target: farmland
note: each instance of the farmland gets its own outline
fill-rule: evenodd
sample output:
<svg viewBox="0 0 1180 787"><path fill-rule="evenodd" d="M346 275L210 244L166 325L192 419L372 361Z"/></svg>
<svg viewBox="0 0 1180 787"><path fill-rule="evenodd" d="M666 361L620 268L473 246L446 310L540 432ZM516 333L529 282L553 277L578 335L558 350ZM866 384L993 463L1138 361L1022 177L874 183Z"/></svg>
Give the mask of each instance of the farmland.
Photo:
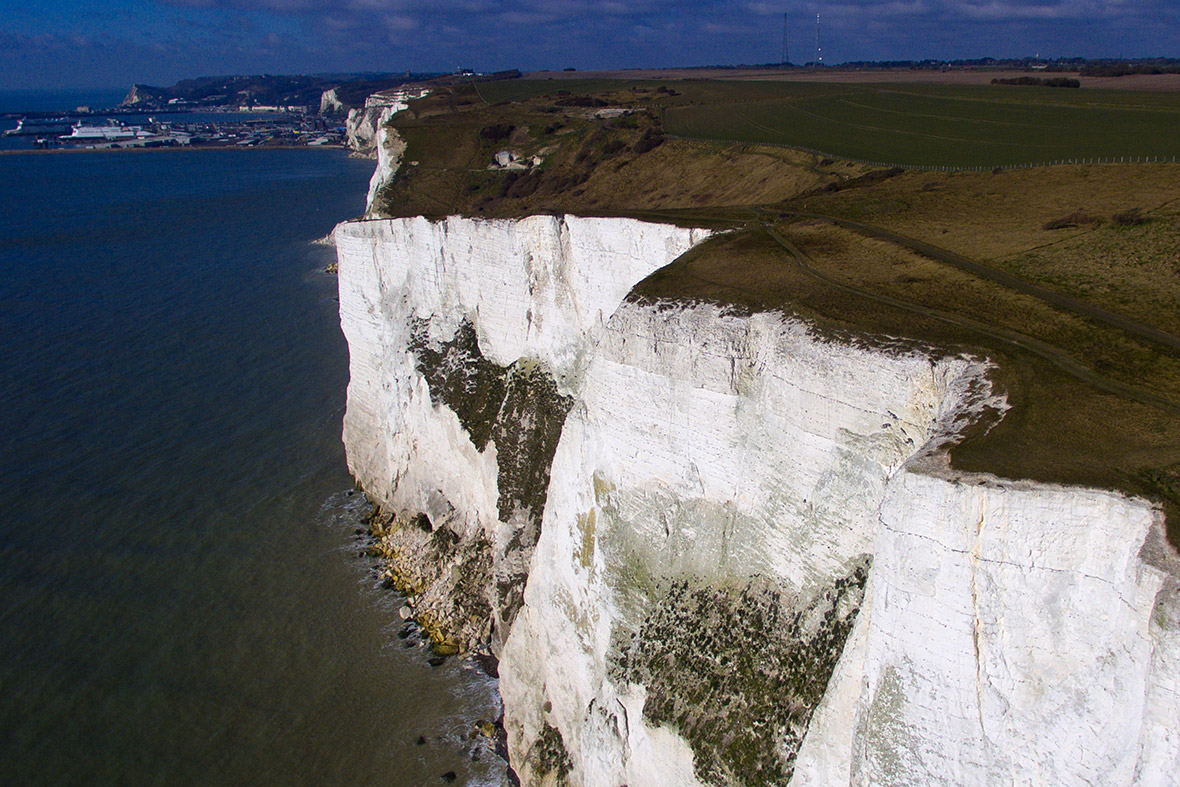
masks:
<svg viewBox="0 0 1180 787"><path fill-rule="evenodd" d="M769 144L801 148L831 156L889 166L987 168L1079 161L1171 160L1180 155L1180 93L1085 88L1081 90L996 85L702 80L539 79L495 82L478 86L479 98L490 105L526 101L564 92L582 96L630 90L645 92L660 84L672 89L645 105L661 114L666 133L688 139Z"/></svg>
<svg viewBox="0 0 1180 787"><path fill-rule="evenodd" d="M877 85L777 83L778 97L754 98L739 90L732 101L710 100L668 108L664 117L668 132L682 137L779 144L807 148L836 156L895 165L950 167L990 167L1095 159L1180 157L1180 136L1174 132L1180 122L1180 94L1001 86Z"/></svg>

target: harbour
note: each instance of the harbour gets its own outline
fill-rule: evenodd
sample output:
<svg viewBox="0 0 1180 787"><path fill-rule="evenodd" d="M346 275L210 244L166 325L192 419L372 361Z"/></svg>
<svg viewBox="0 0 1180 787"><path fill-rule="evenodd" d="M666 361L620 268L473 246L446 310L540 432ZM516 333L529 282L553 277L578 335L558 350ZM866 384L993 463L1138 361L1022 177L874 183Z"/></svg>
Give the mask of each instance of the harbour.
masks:
<svg viewBox="0 0 1180 787"><path fill-rule="evenodd" d="M166 115L133 115L129 123L113 112L81 116L37 117L33 115L7 115L9 122L16 119L16 126L4 131L5 140L19 141L15 149L49 150L54 149L116 149L185 147L342 147L346 140L344 125L335 120L305 113L204 113Z"/></svg>

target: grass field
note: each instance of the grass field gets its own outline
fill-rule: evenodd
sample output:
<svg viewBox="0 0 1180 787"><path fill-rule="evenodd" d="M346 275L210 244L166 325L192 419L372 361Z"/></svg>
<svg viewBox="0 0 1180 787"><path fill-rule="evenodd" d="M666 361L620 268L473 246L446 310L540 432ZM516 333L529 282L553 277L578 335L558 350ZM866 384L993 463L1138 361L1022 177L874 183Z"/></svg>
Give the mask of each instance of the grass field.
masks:
<svg viewBox="0 0 1180 787"><path fill-rule="evenodd" d="M684 137L792 145L859 160L913 166L989 167L1034 164L1073 159L1180 156L1180 95L1005 86L877 85L848 85L766 83L731 88L729 100L721 100L712 88L696 102L668 107L664 117L667 132ZM688 84L684 93L691 98L702 88Z"/></svg>
<svg viewBox="0 0 1180 787"><path fill-rule="evenodd" d="M537 81L513 80L462 86L415 102L414 112L398 114L393 124L407 144L405 159L410 162L378 197L383 212L389 215L446 215L454 213L489 216L510 216L549 211L604 214L711 205L748 205L769 203L867 171L864 166L837 161L819 168L812 155L785 148L748 145L739 150L717 143L671 140L643 147L638 144L648 134L662 139L659 107L699 99L717 88L711 84L688 92L659 90L661 83L596 80ZM489 169L495 152L509 148L527 160L537 155L545 163L526 172ZM596 118L597 107L557 106L569 94L591 94L614 109L632 113L624 117ZM480 131L495 127L512 128L510 135L490 139ZM767 89L754 86L760 96Z"/></svg>
<svg viewBox="0 0 1180 787"><path fill-rule="evenodd" d="M1076 160L1167 159L1180 156L1180 97L1179 93L980 85L844 84L772 81L541 79L485 83L474 87L483 103L496 104L525 101L559 93L588 94L650 89L661 83L676 92L652 98L648 105L661 113L666 132L680 137L794 146L845 158L888 165L969 168L993 168Z"/></svg>

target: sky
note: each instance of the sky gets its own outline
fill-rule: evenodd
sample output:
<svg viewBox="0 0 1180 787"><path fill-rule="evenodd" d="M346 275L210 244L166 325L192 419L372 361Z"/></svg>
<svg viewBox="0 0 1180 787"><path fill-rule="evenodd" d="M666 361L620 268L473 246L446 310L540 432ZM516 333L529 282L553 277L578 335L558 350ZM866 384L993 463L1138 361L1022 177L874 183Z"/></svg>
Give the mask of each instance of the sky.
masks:
<svg viewBox="0 0 1180 787"><path fill-rule="evenodd" d="M816 16L819 12L824 63L864 60L1043 56L1126 57L1180 56L1180 1L1167 0L843 0L839 2L773 2L769 0L301 0L0 0L0 90L127 87L134 83L169 85L180 79L204 75L368 71L450 71L460 66L480 70L599 69L769 63L781 60L785 13L790 60L800 63L815 59Z"/></svg>

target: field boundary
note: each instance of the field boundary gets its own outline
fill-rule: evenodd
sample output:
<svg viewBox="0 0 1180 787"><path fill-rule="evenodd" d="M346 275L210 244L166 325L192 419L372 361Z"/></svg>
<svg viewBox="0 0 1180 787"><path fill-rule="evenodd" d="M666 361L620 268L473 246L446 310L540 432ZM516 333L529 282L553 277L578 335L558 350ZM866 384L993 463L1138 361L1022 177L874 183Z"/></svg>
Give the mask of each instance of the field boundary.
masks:
<svg viewBox="0 0 1180 787"><path fill-rule="evenodd" d="M687 136L665 133L665 138L683 141L706 142L731 145L766 146L798 151L835 160L876 167L920 171L966 172L1006 171L1070 165L1097 165L1139 163L1177 163L1178 156L1134 156L1080 157L1034 162L987 165L947 165L913 164L866 160L803 146L772 142Z"/></svg>

